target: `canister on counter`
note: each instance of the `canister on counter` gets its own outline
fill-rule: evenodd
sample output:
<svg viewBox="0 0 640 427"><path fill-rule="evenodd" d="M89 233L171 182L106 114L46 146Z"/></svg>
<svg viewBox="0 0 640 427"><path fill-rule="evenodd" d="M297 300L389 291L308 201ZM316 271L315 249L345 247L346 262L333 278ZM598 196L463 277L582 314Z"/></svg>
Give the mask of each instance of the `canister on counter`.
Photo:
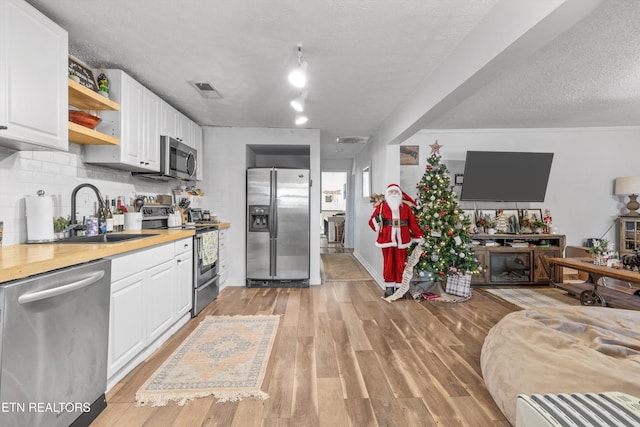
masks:
<svg viewBox="0 0 640 427"><path fill-rule="evenodd" d="M97 235L99 234L99 230L98 219L97 217L88 217L86 221L86 236L90 236Z"/></svg>

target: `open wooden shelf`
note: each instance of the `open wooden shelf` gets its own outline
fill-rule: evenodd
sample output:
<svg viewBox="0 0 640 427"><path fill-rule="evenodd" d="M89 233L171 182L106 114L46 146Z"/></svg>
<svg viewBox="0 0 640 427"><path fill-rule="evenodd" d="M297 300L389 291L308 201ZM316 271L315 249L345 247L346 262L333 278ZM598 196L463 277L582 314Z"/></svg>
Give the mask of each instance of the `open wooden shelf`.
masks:
<svg viewBox="0 0 640 427"><path fill-rule="evenodd" d="M117 111L121 108L118 103L102 96L90 89L71 79L68 80L69 94L69 104L77 108L84 110L110 110ZM79 144L88 145L119 145L120 142L118 138L93 130L69 121L68 125L69 135L69 141Z"/></svg>
<svg viewBox="0 0 640 427"><path fill-rule="evenodd" d="M111 110L118 111L120 107L118 103L102 96L90 89L73 80L69 79L68 83L69 89L69 104L77 108L84 110Z"/></svg>
<svg viewBox="0 0 640 427"><path fill-rule="evenodd" d="M89 145L119 145L120 142L118 138L90 129L72 122L68 122L69 132L69 141L80 144Z"/></svg>

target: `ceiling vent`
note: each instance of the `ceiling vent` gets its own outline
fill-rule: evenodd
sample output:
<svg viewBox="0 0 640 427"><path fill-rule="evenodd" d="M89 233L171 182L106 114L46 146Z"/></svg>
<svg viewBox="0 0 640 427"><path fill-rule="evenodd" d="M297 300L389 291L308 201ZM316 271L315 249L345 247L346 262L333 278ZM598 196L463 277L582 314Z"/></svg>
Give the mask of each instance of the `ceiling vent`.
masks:
<svg viewBox="0 0 640 427"><path fill-rule="evenodd" d="M342 137L338 137L337 139L337 143L340 144L365 144L369 141L370 137L356 136L344 136Z"/></svg>
<svg viewBox="0 0 640 427"><path fill-rule="evenodd" d="M213 84L209 82L199 81L192 81L188 82L195 87L198 91L202 97L210 99L222 99L223 97L221 93L217 90Z"/></svg>

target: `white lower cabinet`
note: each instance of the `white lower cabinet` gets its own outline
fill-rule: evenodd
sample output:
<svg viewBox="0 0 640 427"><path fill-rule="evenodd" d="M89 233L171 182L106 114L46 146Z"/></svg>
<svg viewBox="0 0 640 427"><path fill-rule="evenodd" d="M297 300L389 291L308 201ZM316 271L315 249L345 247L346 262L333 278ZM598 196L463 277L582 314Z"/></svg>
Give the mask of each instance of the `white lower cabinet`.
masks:
<svg viewBox="0 0 640 427"><path fill-rule="evenodd" d="M181 319L188 319L188 313L191 308L192 264L192 237L178 241L112 257L108 371L109 382L114 382L121 378L139 363L139 359L147 356L174 332L169 330Z"/></svg>
<svg viewBox="0 0 640 427"><path fill-rule="evenodd" d="M146 346L144 318L141 314L141 308L144 303L144 284L145 272L140 272L124 279L112 283L111 288L108 367L108 377L112 376L137 354L143 350Z"/></svg>
<svg viewBox="0 0 640 427"><path fill-rule="evenodd" d="M174 307L175 321L183 315L190 311L192 307L193 291L193 238L181 240L175 243L177 277L176 281L177 285L175 289L176 293Z"/></svg>
<svg viewBox="0 0 640 427"><path fill-rule="evenodd" d="M176 271L175 262L172 258L171 260L148 270L145 286L145 297L147 325L146 330L147 342L150 343L156 340L165 331L170 327L174 320L173 299L173 289L176 283Z"/></svg>

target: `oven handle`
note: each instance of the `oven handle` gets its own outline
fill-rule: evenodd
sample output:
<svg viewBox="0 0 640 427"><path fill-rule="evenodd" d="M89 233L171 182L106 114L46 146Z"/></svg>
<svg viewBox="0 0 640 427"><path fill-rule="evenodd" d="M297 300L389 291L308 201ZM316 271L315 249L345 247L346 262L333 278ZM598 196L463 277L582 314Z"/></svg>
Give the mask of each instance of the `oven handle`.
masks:
<svg viewBox="0 0 640 427"><path fill-rule="evenodd" d="M200 285L194 290L198 291L202 290L214 284L215 284L218 279L218 275L217 275L213 277L213 278L206 282L201 285Z"/></svg>

